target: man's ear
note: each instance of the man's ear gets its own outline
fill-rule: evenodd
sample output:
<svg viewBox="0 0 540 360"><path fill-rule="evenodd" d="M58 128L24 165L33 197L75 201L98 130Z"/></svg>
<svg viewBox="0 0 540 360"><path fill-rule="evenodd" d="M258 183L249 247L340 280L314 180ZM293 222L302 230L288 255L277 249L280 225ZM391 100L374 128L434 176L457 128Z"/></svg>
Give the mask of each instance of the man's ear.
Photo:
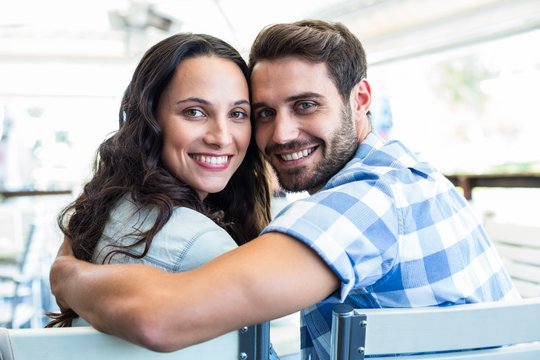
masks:
<svg viewBox="0 0 540 360"><path fill-rule="evenodd" d="M360 118L364 118L369 110L371 102L371 90L369 82L365 79L360 80L353 88L351 92L351 104L354 116L360 116Z"/></svg>

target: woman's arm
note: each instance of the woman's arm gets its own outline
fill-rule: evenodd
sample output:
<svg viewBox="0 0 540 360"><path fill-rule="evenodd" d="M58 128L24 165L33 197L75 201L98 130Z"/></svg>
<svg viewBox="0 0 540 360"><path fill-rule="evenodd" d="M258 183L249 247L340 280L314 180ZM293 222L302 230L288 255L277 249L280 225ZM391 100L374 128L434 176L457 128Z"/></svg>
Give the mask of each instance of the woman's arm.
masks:
<svg viewBox="0 0 540 360"><path fill-rule="evenodd" d="M339 280L329 267L307 246L291 237L278 233L268 233L194 270L181 273L169 273L144 265L96 265L77 260L69 254L69 242L65 242L51 270L51 285L59 305L73 309L97 329L157 351L172 351L203 341L244 326L259 323L295 312L325 298L339 287Z"/></svg>

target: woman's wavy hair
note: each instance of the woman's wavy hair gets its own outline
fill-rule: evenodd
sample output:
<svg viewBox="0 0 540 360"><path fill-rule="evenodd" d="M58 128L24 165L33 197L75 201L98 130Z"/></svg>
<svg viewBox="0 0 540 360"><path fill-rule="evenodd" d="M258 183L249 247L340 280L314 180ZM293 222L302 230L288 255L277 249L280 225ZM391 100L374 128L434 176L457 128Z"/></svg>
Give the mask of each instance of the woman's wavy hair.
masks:
<svg viewBox="0 0 540 360"><path fill-rule="evenodd" d="M205 214L226 230L239 245L255 238L270 220L270 190L267 166L256 146L253 131L251 141L243 162L222 191L208 195L204 201L200 200L196 192L166 169L160 159L163 143L162 130L156 117L160 97L171 81L178 67L186 59L205 56L213 56L233 61L241 70L249 85L250 81L250 71L240 54L229 44L210 35L184 33L171 36L154 45L143 55L123 96L119 113L119 129L99 146L93 166L93 176L77 199L61 211L58 217L58 224L64 235L70 238L75 257L91 262L94 251L109 218L109 214L120 198L129 194L139 209L148 208L157 210L157 219L150 230L134 234L139 240L130 246L144 245L144 250L139 256L131 254L124 248L114 248L105 258L110 260L111 255L119 253L138 258L144 257L148 251L153 238L169 219L175 207L187 207ZM48 314L54 319L46 326L70 326L73 318L78 315L68 309L60 314Z"/></svg>

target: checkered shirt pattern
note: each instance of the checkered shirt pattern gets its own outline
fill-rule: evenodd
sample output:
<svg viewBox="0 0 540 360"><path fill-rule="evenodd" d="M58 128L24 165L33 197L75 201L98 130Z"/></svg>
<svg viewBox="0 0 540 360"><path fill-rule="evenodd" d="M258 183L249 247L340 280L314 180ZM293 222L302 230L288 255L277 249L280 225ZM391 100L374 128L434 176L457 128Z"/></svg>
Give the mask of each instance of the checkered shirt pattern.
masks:
<svg viewBox="0 0 540 360"><path fill-rule="evenodd" d="M281 211L264 231L286 233L306 243L325 261L341 280L342 288L321 302L302 311L301 316L302 359L329 359L332 306L340 301L359 308L442 306L457 304L520 298L493 245L468 202L442 174L426 163L420 161L399 141L384 142L378 135L371 133L359 147L353 159L318 192L304 199L293 202Z"/></svg>

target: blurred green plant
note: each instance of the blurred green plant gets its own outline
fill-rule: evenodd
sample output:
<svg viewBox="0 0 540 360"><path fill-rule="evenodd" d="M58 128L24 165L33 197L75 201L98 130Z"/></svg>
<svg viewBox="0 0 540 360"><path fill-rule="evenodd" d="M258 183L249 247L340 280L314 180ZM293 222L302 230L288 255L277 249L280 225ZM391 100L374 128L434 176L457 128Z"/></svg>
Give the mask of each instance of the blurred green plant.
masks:
<svg viewBox="0 0 540 360"><path fill-rule="evenodd" d="M451 105L457 107L463 107L472 110L477 113L482 111L486 102L487 98L486 94L482 91L481 85L482 81L495 77L495 74L487 69L484 64L473 56L466 57L443 62L438 64L435 70L438 74L438 80L435 85L439 94Z"/></svg>

